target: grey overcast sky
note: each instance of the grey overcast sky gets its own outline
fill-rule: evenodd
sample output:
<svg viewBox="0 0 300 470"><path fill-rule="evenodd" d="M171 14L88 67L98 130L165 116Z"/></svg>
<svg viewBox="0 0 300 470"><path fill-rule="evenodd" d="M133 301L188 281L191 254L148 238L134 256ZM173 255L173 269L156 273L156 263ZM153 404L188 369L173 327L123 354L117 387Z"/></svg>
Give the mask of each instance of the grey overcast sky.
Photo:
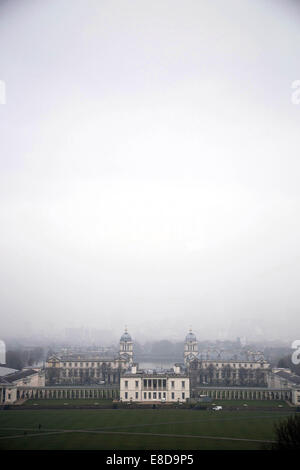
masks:
<svg viewBox="0 0 300 470"><path fill-rule="evenodd" d="M300 73L300 2L287 0L53 0L1 0L0 5L0 81L5 90L5 104L0 104L0 297L1 335L23 335L41 332L55 335L68 326L112 330L119 335L126 324L134 337L182 338L191 324L199 339L226 338L240 336L287 340L300 338L300 149L299 144L300 106L295 99Z"/></svg>

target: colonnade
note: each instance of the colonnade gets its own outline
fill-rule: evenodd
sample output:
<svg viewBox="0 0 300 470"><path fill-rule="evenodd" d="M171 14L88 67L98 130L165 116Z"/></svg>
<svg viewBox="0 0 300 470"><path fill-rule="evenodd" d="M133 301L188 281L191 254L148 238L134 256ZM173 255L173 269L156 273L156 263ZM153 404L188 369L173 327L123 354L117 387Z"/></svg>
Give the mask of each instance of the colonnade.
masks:
<svg viewBox="0 0 300 470"><path fill-rule="evenodd" d="M205 395L213 399L232 400L291 400L291 389L279 389L257 388L240 388L236 389L232 388L212 388L204 387L202 388L198 388L193 390L193 397L199 397Z"/></svg>
<svg viewBox="0 0 300 470"><path fill-rule="evenodd" d="M27 387L17 387L17 400L22 399L115 399L119 398L119 387L100 388L98 387L62 387L49 386L49 387L36 387L31 388Z"/></svg>

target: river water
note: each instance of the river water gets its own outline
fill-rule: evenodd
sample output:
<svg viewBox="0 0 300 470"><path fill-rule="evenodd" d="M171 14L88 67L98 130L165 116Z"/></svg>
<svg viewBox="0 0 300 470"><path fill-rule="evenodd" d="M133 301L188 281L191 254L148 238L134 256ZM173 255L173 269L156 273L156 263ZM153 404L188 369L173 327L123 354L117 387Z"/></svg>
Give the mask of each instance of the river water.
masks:
<svg viewBox="0 0 300 470"><path fill-rule="evenodd" d="M142 369L150 370L157 369L170 369L174 367L174 362L168 361L153 361L145 362L141 361L140 363L139 361L139 368Z"/></svg>

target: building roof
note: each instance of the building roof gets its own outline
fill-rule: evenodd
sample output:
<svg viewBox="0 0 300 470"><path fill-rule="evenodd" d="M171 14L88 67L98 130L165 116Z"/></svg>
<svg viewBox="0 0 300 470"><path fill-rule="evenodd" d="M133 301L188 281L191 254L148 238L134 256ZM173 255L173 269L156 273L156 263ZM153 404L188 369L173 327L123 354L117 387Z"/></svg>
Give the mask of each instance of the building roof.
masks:
<svg viewBox="0 0 300 470"><path fill-rule="evenodd" d="M193 334L191 329L190 329L188 334L187 335L185 339L186 342L192 342L197 341L196 337L194 333Z"/></svg>
<svg viewBox="0 0 300 470"><path fill-rule="evenodd" d="M37 371L32 369L28 369L26 370L18 371L10 374L6 376L0 378L0 383L13 383L18 380L25 378L32 375L37 374Z"/></svg>
<svg viewBox="0 0 300 470"><path fill-rule="evenodd" d="M116 360L119 360L117 356L117 354L115 357L111 356L89 355L89 353L82 353L80 354L76 353L78 354L74 354L60 355L61 356L54 355L48 358L47 362L55 361L62 362L90 362L94 361L95 362L112 362Z"/></svg>
<svg viewBox="0 0 300 470"><path fill-rule="evenodd" d="M262 359L257 360L241 359L227 359L223 358L213 359L205 359L202 357L200 352L199 354L193 355L194 359L200 362L205 363L232 363L242 363L257 364L257 363L261 364L261 363L265 364L269 364L266 360Z"/></svg>
<svg viewBox="0 0 300 470"><path fill-rule="evenodd" d="M188 377L187 373L182 372L178 373L175 373L174 370L157 371L153 370L153 371L140 370L135 373L133 373L130 371L125 371L122 375L123 378L133 377L140 378L155 378L159 379L171 377Z"/></svg>
<svg viewBox="0 0 300 470"><path fill-rule="evenodd" d="M127 330L127 328L125 328L125 330L123 334L120 339L120 341L125 342L131 342L132 340L131 336L130 335Z"/></svg>
<svg viewBox="0 0 300 470"><path fill-rule="evenodd" d="M300 376L297 375L290 372L284 371L279 371L274 373L278 376L284 379L285 379L290 382L296 384L300 384Z"/></svg>
<svg viewBox="0 0 300 470"><path fill-rule="evenodd" d="M13 373L18 371L17 369L13 369L8 367L2 366L0 368L0 377L4 377L5 376Z"/></svg>

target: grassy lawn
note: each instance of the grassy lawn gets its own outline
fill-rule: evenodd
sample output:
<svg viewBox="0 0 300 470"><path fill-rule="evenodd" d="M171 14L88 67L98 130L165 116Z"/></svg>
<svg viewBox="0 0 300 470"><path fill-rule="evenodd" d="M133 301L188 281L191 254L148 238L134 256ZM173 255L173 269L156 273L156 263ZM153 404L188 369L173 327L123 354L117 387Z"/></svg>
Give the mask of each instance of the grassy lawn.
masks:
<svg viewBox="0 0 300 470"><path fill-rule="evenodd" d="M0 449L138 449L260 449L263 442L254 442L250 440L272 440L274 423L286 416L288 412L272 412L222 411L217 412L209 411L179 410L72 410L25 410L0 411ZM216 439L225 438L246 439L245 441ZM64 433L54 434L62 430L69 431ZM26 428L27 435L23 435ZM37 429L40 423L41 429Z"/></svg>
<svg viewBox="0 0 300 470"><path fill-rule="evenodd" d="M213 401L207 405L211 406L214 402L216 405L220 405L228 407L249 408L271 408L278 409L282 408L287 409L292 409L285 401L276 400L219 400L213 399ZM244 407L245 404L248 407Z"/></svg>
<svg viewBox="0 0 300 470"><path fill-rule="evenodd" d="M23 404L17 406L28 407L34 406L39 407L61 407L65 409L72 406L112 406L113 400L111 399L44 399L26 400ZM245 409L246 408L255 408L292 409L285 401L261 400L214 400L211 402L200 402L200 405L211 407L213 403L227 407L232 407Z"/></svg>

